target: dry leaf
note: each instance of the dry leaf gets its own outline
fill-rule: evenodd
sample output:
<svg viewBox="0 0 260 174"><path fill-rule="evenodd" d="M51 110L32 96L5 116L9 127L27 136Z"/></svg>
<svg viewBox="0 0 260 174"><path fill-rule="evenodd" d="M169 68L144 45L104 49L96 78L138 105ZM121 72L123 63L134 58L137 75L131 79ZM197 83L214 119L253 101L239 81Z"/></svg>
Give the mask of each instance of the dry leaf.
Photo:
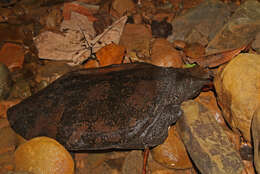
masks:
<svg viewBox="0 0 260 174"><path fill-rule="evenodd" d="M35 38L35 44L39 51L39 57L43 59L58 60L64 60L75 65L80 64L86 60L91 54L91 48L93 51L93 53L97 51L101 48L113 42L113 43L118 44L126 21L128 16L124 16L114 23L109 27L101 34L97 36L92 40L93 36L93 33L89 33L87 28L84 28L85 25L90 25L93 27L88 20L85 16L79 14L75 15L75 14L71 16L72 22L68 24L66 20L62 24L61 29L66 30L60 34L47 31L42 33ZM75 19L72 19L74 15Z"/></svg>
<svg viewBox="0 0 260 174"><path fill-rule="evenodd" d="M97 62L93 61L89 63L87 62L84 67L87 68L102 66L106 66L112 64L120 64L122 61L125 54L125 48L122 46L117 45L113 43L110 44L105 46L98 51L97 50L96 56L99 62L99 65Z"/></svg>
<svg viewBox="0 0 260 174"><path fill-rule="evenodd" d="M226 63L232 59L237 55L243 50L244 50L249 46L247 45L246 45L242 47L237 49L220 53L216 54L214 54L206 56L196 59L194 59L188 58L188 62L192 63L196 62L198 64L203 67L206 67L213 68L223 64Z"/></svg>

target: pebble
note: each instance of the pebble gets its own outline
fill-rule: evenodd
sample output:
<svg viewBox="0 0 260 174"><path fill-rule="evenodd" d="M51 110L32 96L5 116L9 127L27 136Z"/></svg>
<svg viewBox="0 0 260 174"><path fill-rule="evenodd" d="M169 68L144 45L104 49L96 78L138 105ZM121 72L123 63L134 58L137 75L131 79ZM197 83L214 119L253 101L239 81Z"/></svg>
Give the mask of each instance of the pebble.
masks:
<svg viewBox="0 0 260 174"><path fill-rule="evenodd" d="M9 70L6 66L6 65L0 63L0 100L5 99L7 99L11 90L11 83L12 83L10 74Z"/></svg>
<svg viewBox="0 0 260 174"><path fill-rule="evenodd" d="M119 45L121 45L127 48L127 52L128 54L132 52L136 53L136 56L137 54L139 58L146 59L149 57L150 57L150 42L152 38L152 34L150 29L146 28L144 25L138 24L126 24L123 32L120 39Z"/></svg>
<svg viewBox="0 0 260 174"><path fill-rule="evenodd" d="M151 63L158 66L171 67L179 68L182 67L183 63L182 60L181 55L177 50L173 48L171 43L165 39L161 38L156 38L158 39L155 39L152 45L151 54Z"/></svg>
<svg viewBox="0 0 260 174"><path fill-rule="evenodd" d="M26 171L31 172L37 174L48 174L52 173L59 174L74 174L74 163L72 158L69 152L60 144L56 140L46 137L36 137L19 146L15 152L15 171Z"/></svg>
<svg viewBox="0 0 260 174"><path fill-rule="evenodd" d="M177 131L175 126L172 126L168 131L168 136L164 143L152 149L151 152L153 159L162 165L168 168L179 169L183 169L192 168L192 164L188 156L187 152L183 143Z"/></svg>
<svg viewBox="0 0 260 174"><path fill-rule="evenodd" d="M142 173L143 163L143 155L141 150L134 150L130 152L126 157L123 164L122 170L122 174L138 174Z"/></svg>

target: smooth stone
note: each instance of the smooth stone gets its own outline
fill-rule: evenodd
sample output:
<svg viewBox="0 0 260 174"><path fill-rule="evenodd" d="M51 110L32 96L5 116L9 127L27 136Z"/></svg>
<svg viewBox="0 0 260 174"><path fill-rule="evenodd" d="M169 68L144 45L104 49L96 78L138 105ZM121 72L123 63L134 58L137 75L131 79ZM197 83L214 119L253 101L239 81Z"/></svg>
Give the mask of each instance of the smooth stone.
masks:
<svg viewBox="0 0 260 174"><path fill-rule="evenodd" d="M12 82L9 70L6 66L6 65L0 63L0 100L4 99L8 99L6 98L8 97L11 90L11 84Z"/></svg>

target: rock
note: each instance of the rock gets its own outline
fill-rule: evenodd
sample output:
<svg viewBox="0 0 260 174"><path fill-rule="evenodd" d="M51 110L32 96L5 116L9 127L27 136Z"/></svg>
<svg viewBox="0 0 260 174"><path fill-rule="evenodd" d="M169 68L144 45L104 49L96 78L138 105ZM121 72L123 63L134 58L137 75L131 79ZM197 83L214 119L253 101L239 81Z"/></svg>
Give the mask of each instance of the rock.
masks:
<svg viewBox="0 0 260 174"><path fill-rule="evenodd" d="M20 80L14 83L13 88L12 86L11 97L14 98L24 99L26 98L30 96L31 96L32 93L31 90L30 86L29 81L23 79L21 80Z"/></svg>
<svg viewBox="0 0 260 174"><path fill-rule="evenodd" d="M94 168L91 173L87 173L90 174L120 174L117 170L110 168L108 164L105 163L101 163L98 167ZM82 174L86 174L86 172L84 171L82 171ZM80 172L79 174L81 174Z"/></svg>
<svg viewBox="0 0 260 174"><path fill-rule="evenodd" d="M234 148L238 151L240 147L240 134L237 133L230 130L230 129L227 125L224 119L219 107L218 107L216 99L213 92L211 91L207 91L209 92L203 92L197 97L196 97L195 101L201 104L206 108L207 108L209 112L211 112L212 115L223 129L228 137L230 141L234 146Z"/></svg>
<svg viewBox="0 0 260 174"><path fill-rule="evenodd" d="M16 171L10 171L5 174L34 174L30 172L20 171L14 172Z"/></svg>
<svg viewBox="0 0 260 174"><path fill-rule="evenodd" d="M127 12L132 11L135 7L135 5L133 1L131 0L113 0L112 7L119 15L120 17L123 16L124 13Z"/></svg>
<svg viewBox="0 0 260 174"><path fill-rule="evenodd" d="M63 19L62 11L60 7L51 6L53 7L49 7L48 12L43 14L44 15L40 16L39 22L43 27L44 25L45 30L54 30L58 31L61 23ZM63 7L63 14L65 10Z"/></svg>
<svg viewBox="0 0 260 174"><path fill-rule="evenodd" d="M0 63L0 100L4 99L8 99L6 98L8 97L11 90L11 82L12 84L10 73L7 67L6 66L6 65Z"/></svg>
<svg viewBox="0 0 260 174"><path fill-rule="evenodd" d="M93 24L94 30L95 28L96 35L98 35L104 32L104 30L110 26L111 24L112 26L113 21L112 17L107 13L109 12L102 12L104 13L98 12L100 13L95 14L95 17L98 19L94 21Z"/></svg>
<svg viewBox="0 0 260 174"><path fill-rule="evenodd" d="M182 67L183 64L180 53L175 49L173 48L171 43L164 39L160 38L157 38L153 43L151 51L151 63L158 66L170 67L174 67L178 68Z"/></svg>
<svg viewBox="0 0 260 174"><path fill-rule="evenodd" d="M172 126L168 131L168 136L164 143L158 146L151 150L151 152L153 159L162 165L168 168L179 169L183 169L192 168L192 164L189 158L183 143L177 131L175 126Z"/></svg>
<svg viewBox="0 0 260 174"><path fill-rule="evenodd" d="M64 20L71 20L72 14L73 13L77 13L85 16L88 17L88 20L93 21L95 20L95 18L92 14L92 13L96 13L98 10L99 9L98 6L93 5L89 5L78 1L76 1L72 2L64 3L63 12L63 16Z"/></svg>
<svg viewBox="0 0 260 174"><path fill-rule="evenodd" d="M1 107L0 112L0 119L7 118L6 111L7 113L8 108L9 108L14 105L18 104L20 101L21 100L2 100L4 101L0 101L0 109Z"/></svg>
<svg viewBox="0 0 260 174"><path fill-rule="evenodd" d="M39 174L48 174L52 173L59 174L74 174L74 164L73 160L68 151L61 145L53 139L46 137L36 137L25 143L19 146L15 152L15 171L26 171Z"/></svg>
<svg viewBox="0 0 260 174"><path fill-rule="evenodd" d="M37 74L35 79L39 84L41 81L45 81L49 83L50 83L57 79L61 76L70 71L77 68L74 68L70 66L66 63L61 61L47 61L49 62L45 62L45 64L37 69Z"/></svg>
<svg viewBox="0 0 260 174"><path fill-rule="evenodd" d="M202 105L194 101L189 100L191 101L183 102L181 107L184 113L177 123L177 127L180 135L191 158L195 165L202 174L214 173L223 174L236 174L241 173L244 168L243 162L238 153L234 148L227 136L221 127L217 122L212 114Z"/></svg>
<svg viewBox="0 0 260 174"><path fill-rule="evenodd" d="M172 22L173 30L172 35L167 38L171 43L175 40L182 40L189 43L197 42L205 46L216 34L224 25L230 15L230 10L229 12L228 6L220 1L214 0L207 0L202 3L194 8L190 9L184 14L180 16L175 18ZM190 3L190 1L187 2Z"/></svg>
<svg viewBox="0 0 260 174"><path fill-rule="evenodd" d="M234 146L234 148L238 151L239 151L241 142L241 135L238 133L231 130L230 129L226 124L224 128L222 125L222 127L228 137L230 141Z"/></svg>
<svg viewBox="0 0 260 174"><path fill-rule="evenodd" d="M122 174L138 174L142 173L143 163L143 156L142 151L134 150L135 151L131 151L126 157L122 168Z"/></svg>
<svg viewBox="0 0 260 174"><path fill-rule="evenodd" d="M99 152L101 153L77 153L75 154L76 172L78 174L86 174L84 173L93 174L117 174L119 170L113 168L109 166L108 160L110 153L105 153ZM122 158L121 157L120 161L123 162Z"/></svg>
<svg viewBox="0 0 260 174"><path fill-rule="evenodd" d="M153 18L152 19L156 21L161 21L165 20L165 21L170 23L173 19L174 18L174 14L172 12L168 12L164 11L166 12L161 11L163 12L157 11L157 13L153 15Z"/></svg>
<svg viewBox="0 0 260 174"><path fill-rule="evenodd" d="M75 153L76 172L77 174L92 173L94 174L94 169L98 167L107 159L107 155L104 153Z"/></svg>
<svg viewBox="0 0 260 174"><path fill-rule="evenodd" d="M184 47L184 51L185 55L193 59L197 59L200 58L205 55L205 47L200 44L195 42L196 43L193 43L187 44L185 48Z"/></svg>
<svg viewBox="0 0 260 174"><path fill-rule="evenodd" d="M11 70L17 68L21 68L23 67L24 57L24 52L23 48L19 45L11 43L8 43L4 44L0 51L0 62L4 64Z"/></svg>
<svg viewBox="0 0 260 174"><path fill-rule="evenodd" d="M187 45L186 42L185 42L181 40L176 40L172 43L174 48L176 49L183 50L186 46Z"/></svg>
<svg viewBox="0 0 260 174"><path fill-rule="evenodd" d="M235 12L229 20L225 25L212 40L211 40L206 49L206 53L207 55L239 48L250 43L255 37L257 33L260 29L260 22L259 24L260 13L259 8L260 10L260 3L256 0L252 0L248 1L245 1L242 5L237 8Z"/></svg>
<svg viewBox="0 0 260 174"><path fill-rule="evenodd" d="M165 20L167 19L165 19L161 21L152 20L151 26L152 32L153 37L158 38L166 38L170 35L172 34L172 25Z"/></svg>
<svg viewBox="0 0 260 174"><path fill-rule="evenodd" d="M149 57L150 57L150 52L149 54L150 48L150 40L152 39L152 35L151 30L147 28L143 25L139 24L126 24L123 32L121 37L119 45L120 45L124 46L127 50L127 53L134 52L141 58L146 59Z"/></svg>
<svg viewBox="0 0 260 174"><path fill-rule="evenodd" d="M254 114L252 121L252 127L251 129L253 142L254 150L254 165L257 172L258 173L260 173L260 151L259 153L260 148L259 145L260 147L259 141L260 143L260 126L259 128L260 120L260 109L258 108Z"/></svg>
<svg viewBox="0 0 260 174"><path fill-rule="evenodd" d="M224 118L234 131L241 132L246 141L251 142L250 128L251 124L252 117L259 105L259 97L260 89L259 85L260 81L260 56L252 54L240 54L232 60L225 66L220 68L214 80L214 83L217 94L217 99L218 103L222 110Z"/></svg>
<svg viewBox="0 0 260 174"><path fill-rule="evenodd" d="M0 127L0 140L1 138L0 147L0 155L3 152L5 152L11 149L15 149L15 147L18 143L16 142L18 142L16 134L12 129L10 126L3 126L5 127ZM1 122L5 121L5 119L0 119L0 123Z"/></svg>
<svg viewBox="0 0 260 174"><path fill-rule="evenodd" d="M142 21L143 19L141 14L137 14L133 15L133 18L134 24L142 24Z"/></svg>
<svg viewBox="0 0 260 174"><path fill-rule="evenodd" d="M148 160L148 167L147 165L148 171L152 174L197 174L197 173L194 168L178 170L178 169L167 168L164 166L155 161L152 157L152 155L149 155Z"/></svg>
<svg viewBox="0 0 260 174"><path fill-rule="evenodd" d="M7 120L5 119L0 119L0 159L0 173L6 173L6 172L14 169L14 154L15 148L18 143L17 137L16 134L10 127Z"/></svg>
<svg viewBox="0 0 260 174"><path fill-rule="evenodd" d="M253 149L250 143L244 142L242 140L239 151L240 155L243 160L252 161L253 161Z"/></svg>
<svg viewBox="0 0 260 174"><path fill-rule="evenodd" d="M24 26L22 25L18 25L20 26L15 25L11 25L8 23L1 23L0 26L0 41L1 43L7 41L18 43L23 43L23 40L25 40L26 36L25 37Z"/></svg>
<svg viewBox="0 0 260 174"><path fill-rule="evenodd" d="M255 37L254 41L252 43L252 47L255 51L256 50L257 53L260 54L260 32L258 32Z"/></svg>
<svg viewBox="0 0 260 174"><path fill-rule="evenodd" d="M201 92L199 96L197 97L196 97L195 101L199 102L201 104L209 110L219 124L224 128L226 128L227 127L225 121L219 108L217 104L217 102L213 92L211 91L207 91L209 92Z"/></svg>
<svg viewBox="0 0 260 174"><path fill-rule="evenodd" d="M256 174L253 164L253 163L254 162L250 161L243 160L243 161L245 168L242 174Z"/></svg>

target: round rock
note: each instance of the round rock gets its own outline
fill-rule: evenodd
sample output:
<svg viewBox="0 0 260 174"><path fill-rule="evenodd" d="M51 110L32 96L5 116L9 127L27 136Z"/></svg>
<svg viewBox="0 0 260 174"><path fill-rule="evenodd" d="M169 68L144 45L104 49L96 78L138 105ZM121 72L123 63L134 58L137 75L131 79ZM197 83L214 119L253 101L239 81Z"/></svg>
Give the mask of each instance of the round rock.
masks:
<svg viewBox="0 0 260 174"><path fill-rule="evenodd" d="M36 137L25 143L19 146L15 153L15 164L16 166L15 171L26 171L39 174L49 174L53 173L58 174L74 174L74 163L72 158L69 152L60 144L56 140L46 137Z"/></svg>

